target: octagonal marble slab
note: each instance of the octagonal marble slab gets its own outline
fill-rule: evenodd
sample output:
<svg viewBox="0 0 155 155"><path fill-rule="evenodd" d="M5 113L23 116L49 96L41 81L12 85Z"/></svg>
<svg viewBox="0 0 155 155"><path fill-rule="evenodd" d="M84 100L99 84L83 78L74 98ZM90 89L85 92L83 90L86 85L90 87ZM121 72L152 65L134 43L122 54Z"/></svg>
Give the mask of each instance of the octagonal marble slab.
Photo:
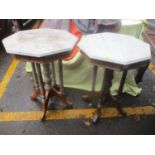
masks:
<svg viewBox="0 0 155 155"><path fill-rule="evenodd" d="M146 43L131 36L124 35L120 34L112 33L104 32L106 33L101 33L88 35L84 36L78 44L79 48L91 59L113 63L115 63L123 65L127 65L142 61L149 60L151 59L151 56L150 45Z"/></svg>
<svg viewBox="0 0 155 155"><path fill-rule="evenodd" d="M36 57L42 57L57 54L64 52L71 51L74 47L78 39L77 38L77 37L68 32L64 30L50 29L32 29L34 30L30 30L20 31L2 40L3 43L7 53L11 54L27 56Z"/></svg>

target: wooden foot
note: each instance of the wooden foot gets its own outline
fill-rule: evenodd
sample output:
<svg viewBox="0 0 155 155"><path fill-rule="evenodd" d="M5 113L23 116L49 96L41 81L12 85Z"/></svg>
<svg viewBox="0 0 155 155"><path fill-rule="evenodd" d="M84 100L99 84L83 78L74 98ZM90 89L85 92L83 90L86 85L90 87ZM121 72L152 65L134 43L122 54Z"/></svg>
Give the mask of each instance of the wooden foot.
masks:
<svg viewBox="0 0 155 155"><path fill-rule="evenodd" d="M41 103L43 109L43 113L41 119L43 122L46 118L46 114L48 103L50 98L54 97L58 97L64 104L65 105L64 109L69 109L73 108L73 106L72 102L69 101L68 102L64 93L60 91L60 87L57 85L56 85L48 91L45 92L45 101ZM37 99L37 97L41 95L40 89L36 89L33 93L32 97L31 95L31 100L33 101Z"/></svg>
<svg viewBox="0 0 155 155"><path fill-rule="evenodd" d="M67 100L65 94L60 91L59 92L56 88L52 88L50 91L46 91L45 98L46 96L46 100L44 104L43 102L43 114L41 119L43 122L46 118L46 114L48 103L50 98L54 97L58 97L65 105L65 108L68 109L72 108L73 106L72 102L68 101Z"/></svg>
<svg viewBox="0 0 155 155"><path fill-rule="evenodd" d="M93 114L91 119L92 123L96 123L100 120L102 112L101 111L102 105L98 104L98 106L94 114Z"/></svg>
<svg viewBox="0 0 155 155"><path fill-rule="evenodd" d="M126 115L127 117L127 113L125 112L120 104L121 103L116 103L116 108L121 115L125 117Z"/></svg>
<svg viewBox="0 0 155 155"><path fill-rule="evenodd" d="M42 122L43 121L47 118L46 117L47 108L50 97L52 97L50 91L46 91L45 98L46 96L46 100L44 104L43 102L43 114L41 118Z"/></svg>
<svg viewBox="0 0 155 155"><path fill-rule="evenodd" d="M91 119L93 123L97 123L100 119L102 114L102 111L101 110L104 104L105 104L109 97L109 94L106 95L102 96L104 97L100 97L100 100L97 106L97 108L94 114L93 114Z"/></svg>
<svg viewBox="0 0 155 155"><path fill-rule="evenodd" d="M41 89L35 89L31 97L32 102L33 101L37 99L37 97L41 95L40 90Z"/></svg>
<svg viewBox="0 0 155 155"><path fill-rule="evenodd" d="M95 112L92 116L91 121L93 122L91 123L96 123L100 120L100 116L99 116L98 112Z"/></svg>

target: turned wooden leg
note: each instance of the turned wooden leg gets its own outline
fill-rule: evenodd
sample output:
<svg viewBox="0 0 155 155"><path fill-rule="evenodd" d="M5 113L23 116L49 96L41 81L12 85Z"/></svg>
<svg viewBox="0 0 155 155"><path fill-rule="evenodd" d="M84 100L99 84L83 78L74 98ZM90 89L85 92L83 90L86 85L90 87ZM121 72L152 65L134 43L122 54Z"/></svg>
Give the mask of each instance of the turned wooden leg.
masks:
<svg viewBox="0 0 155 155"><path fill-rule="evenodd" d="M53 82L52 80L53 84L53 87L58 90L60 91L60 86L57 84L56 79L55 66L54 61L51 62L52 70L52 76Z"/></svg>
<svg viewBox="0 0 155 155"><path fill-rule="evenodd" d="M102 104L103 106L108 98L109 98L110 94L110 89L112 85L113 74L113 70L109 69L105 69L104 73L104 77L103 78L101 92L101 96L99 100L98 107L102 107Z"/></svg>
<svg viewBox="0 0 155 155"><path fill-rule="evenodd" d="M52 87L51 72L49 63L45 63L43 64L42 65L43 69L44 81L45 85L45 89L46 91L50 91L50 90Z"/></svg>
<svg viewBox="0 0 155 155"><path fill-rule="evenodd" d="M94 65L93 68L93 72L92 85L92 91L87 94L88 95L83 95L82 98L85 102L89 102L93 99L95 98L99 98L101 96L101 92L95 92L96 78L97 76L98 66Z"/></svg>
<svg viewBox="0 0 155 155"><path fill-rule="evenodd" d="M40 64L36 64L37 73L39 74L37 74L38 76L37 75L38 80L41 94L42 102L45 103L45 92L43 80L41 72L41 69Z"/></svg>
<svg viewBox="0 0 155 155"><path fill-rule="evenodd" d="M49 63L44 63L43 65L42 63L43 71L44 78L45 88L45 93L46 91L45 96L46 100L43 107L43 112L42 121L44 121L46 117L46 113L48 105L49 100L52 96L51 92L50 92L52 88L52 87L51 72Z"/></svg>
<svg viewBox="0 0 155 155"><path fill-rule="evenodd" d="M123 74L121 79L120 84L118 91L118 95L121 95L122 92L124 87L125 82L127 75L128 71L126 69L124 72L123 70Z"/></svg>
<svg viewBox="0 0 155 155"><path fill-rule="evenodd" d="M35 64L33 63L31 63L32 69L33 80L34 86L34 91L31 97L32 102L33 101L39 96L40 96L40 92L39 85L37 77L37 72L36 71Z"/></svg>
<svg viewBox="0 0 155 155"><path fill-rule="evenodd" d="M51 62L52 68L52 72L53 78L52 76L53 79L53 83L55 87L57 85L56 80L55 68L54 61Z"/></svg>
<svg viewBox="0 0 155 155"><path fill-rule="evenodd" d="M60 87L60 91L63 92L64 92L63 79L63 69L62 60L58 60L59 70L59 75Z"/></svg>
<svg viewBox="0 0 155 155"><path fill-rule="evenodd" d="M51 92L50 91L46 91L46 96L45 94L46 100L43 107L43 114L41 118L41 119L43 122L46 118L46 114L49 100L52 96L51 97Z"/></svg>
<svg viewBox="0 0 155 155"><path fill-rule="evenodd" d="M149 63L148 62L145 66L138 68L137 74L135 78L135 80L137 84L141 82L142 82L143 76L148 67Z"/></svg>
<svg viewBox="0 0 155 155"><path fill-rule="evenodd" d="M114 97L113 96L114 103L118 111L121 115L126 116L126 112L123 111L121 104L119 101L119 97L121 96L125 83L126 78L127 76L127 72L129 71L125 70L124 69L120 83L119 89L118 90L118 94L116 98Z"/></svg>
<svg viewBox="0 0 155 155"><path fill-rule="evenodd" d="M41 95L41 99L43 107L44 110L43 115L41 119L45 119L46 111L45 113L46 107L47 105L45 104L47 104L46 100L47 102L46 97L45 90L42 76L40 64L36 64L37 73L39 73L37 75L40 88Z"/></svg>
<svg viewBox="0 0 155 155"><path fill-rule="evenodd" d="M102 106L106 101L110 94L110 88L112 84L113 74L113 70L107 69L105 69L104 73L104 77L103 79L101 93L102 91L101 96L99 102L97 106L97 110L95 112L92 117L92 122L95 123L98 121L101 115L101 110Z"/></svg>
<svg viewBox="0 0 155 155"><path fill-rule="evenodd" d="M93 68L93 73L92 86L92 92L95 92L96 78L97 76L98 66L94 65Z"/></svg>

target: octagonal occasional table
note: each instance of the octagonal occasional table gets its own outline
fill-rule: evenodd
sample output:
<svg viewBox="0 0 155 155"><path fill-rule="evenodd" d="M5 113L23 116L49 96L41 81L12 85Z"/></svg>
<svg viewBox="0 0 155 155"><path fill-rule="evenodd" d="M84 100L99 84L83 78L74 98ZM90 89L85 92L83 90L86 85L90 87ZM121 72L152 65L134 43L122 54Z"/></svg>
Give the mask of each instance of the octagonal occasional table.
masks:
<svg viewBox="0 0 155 155"><path fill-rule="evenodd" d="M78 44L79 47L86 58L92 63L96 65L104 67L105 71L104 72L104 77L102 85L102 89L101 92L91 92L87 95L82 98L86 101L90 101L90 100L95 97L99 97L100 99L97 109L96 113L93 115L93 119L94 123L99 117L101 113L101 109L102 105L107 99L110 95L110 88L112 84L113 74L113 70L121 71L123 72L122 77L118 91L118 95L117 98L112 97L116 104L115 104L119 112L123 115L125 115L125 113L118 102L118 98L122 92L126 77L129 69L139 68L137 73L136 78L137 83L141 81L144 73L147 68L151 58L150 48L149 44L146 43L131 36L130 36L119 34L104 32L106 33L101 33L88 35L84 36Z"/></svg>
<svg viewBox="0 0 155 155"><path fill-rule="evenodd" d="M32 63L33 76L34 84L34 88L35 88L32 96L31 97L32 100L34 100L39 96L41 96L43 108L43 113L42 120L44 120L46 115L47 106L48 106L49 99L55 96L61 99L64 104L68 107L72 106L72 103L66 100L65 95L63 89L63 76L62 59L68 56L76 44L77 40L75 36L68 32L63 30L49 29L36 29L32 30L20 31L6 38L2 41L7 52L7 53L15 55L16 58L22 61L27 61ZM50 67L50 63L54 64L54 60L58 60L59 66L59 71L60 87L54 84L56 82L52 83L52 79ZM44 78L42 76L41 65L41 63L43 68Z"/></svg>

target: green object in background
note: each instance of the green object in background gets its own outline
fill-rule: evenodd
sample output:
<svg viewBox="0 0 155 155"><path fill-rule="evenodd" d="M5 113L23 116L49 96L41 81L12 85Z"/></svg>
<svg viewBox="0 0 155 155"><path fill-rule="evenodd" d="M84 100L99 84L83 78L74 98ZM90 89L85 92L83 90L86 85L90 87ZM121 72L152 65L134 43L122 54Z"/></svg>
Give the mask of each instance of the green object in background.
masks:
<svg viewBox="0 0 155 155"><path fill-rule="evenodd" d="M141 20L121 20L122 27L121 28L119 33L124 34L130 35L135 37L138 38L140 37L142 28L143 26L143 21Z"/></svg>
<svg viewBox="0 0 155 155"><path fill-rule="evenodd" d="M93 65L85 59L79 51L78 53L72 60L68 61L63 61L64 85L66 87L81 89L90 91L92 86L92 77ZM141 34L144 29L145 29L147 24L142 20L122 20L122 25L121 29L119 33L124 34L135 36L137 38L141 38ZM134 70L130 70L127 75L126 81L124 87L123 92L129 94L133 96L137 96L141 93L142 89L138 87L135 81L134 76ZM119 86L121 78L122 73L120 72L116 72L116 70L114 73L114 77L112 82L111 93L113 95L117 95L117 93ZM98 71L96 83L96 91L99 91L101 88L101 84L103 79L104 69L100 67L98 67ZM59 85L58 72L58 63L56 62L55 61L56 79L56 80ZM26 71L28 72L32 72L30 63L26 63Z"/></svg>

